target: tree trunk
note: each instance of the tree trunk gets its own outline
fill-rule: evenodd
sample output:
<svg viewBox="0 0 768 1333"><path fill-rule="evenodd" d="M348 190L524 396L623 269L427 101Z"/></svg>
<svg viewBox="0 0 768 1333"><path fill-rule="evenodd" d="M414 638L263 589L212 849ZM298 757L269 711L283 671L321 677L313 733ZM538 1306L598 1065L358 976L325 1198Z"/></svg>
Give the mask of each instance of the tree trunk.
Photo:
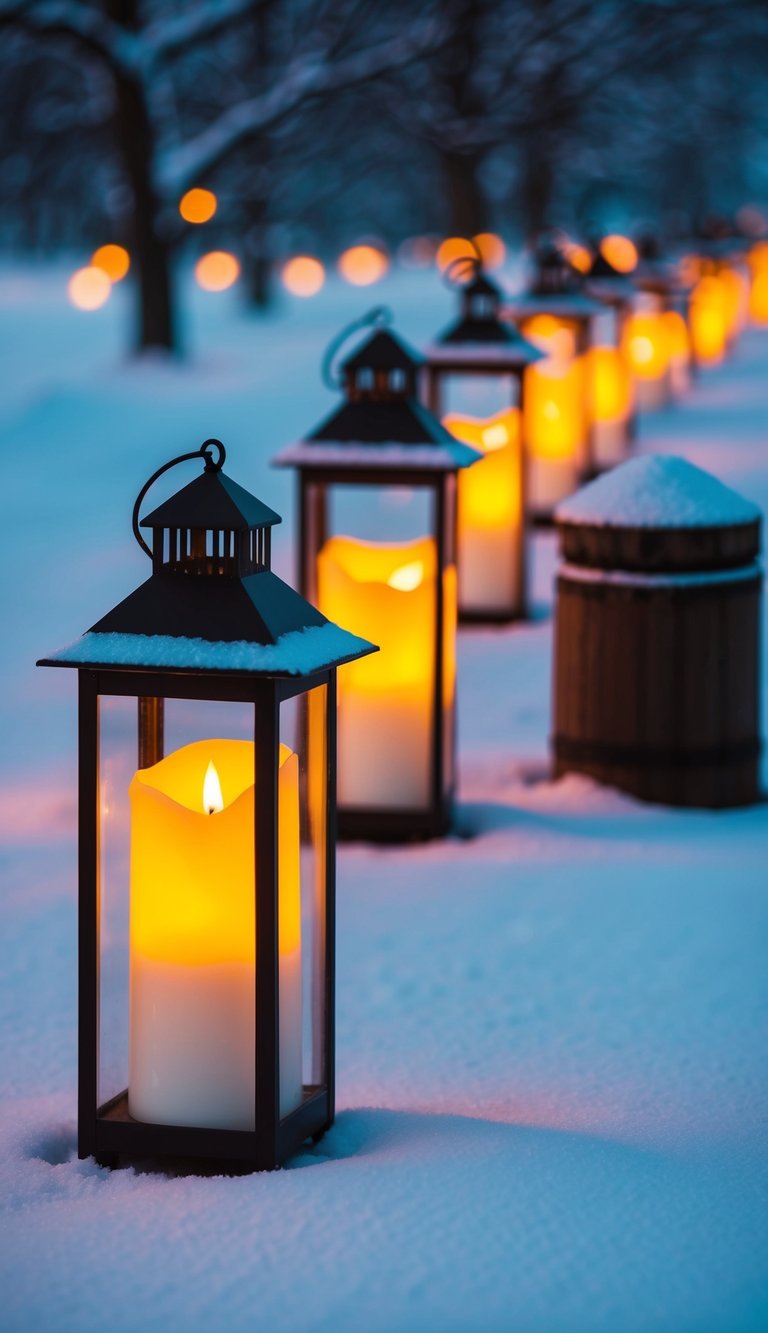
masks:
<svg viewBox="0 0 768 1333"><path fill-rule="evenodd" d="M468 237L489 230L488 206L479 179L480 158L472 155L440 150L440 166L444 183L447 219L451 234Z"/></svg>
<svg viewBox="0 0 768 1333"><path fill-rule="evenodd" d="M555 168L554 157L548 135L531 132L524 138L522 145L522 166L519 198L524 232L528 244L533 242L543 229L554 222L553 213L555 182Z"/></svg>

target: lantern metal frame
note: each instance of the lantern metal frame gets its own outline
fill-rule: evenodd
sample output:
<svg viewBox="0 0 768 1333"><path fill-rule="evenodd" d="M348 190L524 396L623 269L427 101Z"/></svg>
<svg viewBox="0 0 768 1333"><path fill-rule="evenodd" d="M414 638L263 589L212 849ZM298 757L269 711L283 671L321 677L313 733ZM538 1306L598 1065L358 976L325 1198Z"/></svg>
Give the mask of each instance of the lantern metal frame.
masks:
<svg viewBox="0 0 768 1333"><path fill-rule="evenodd" d="M604 309L600 302L585 293L583 275L575 269L554 237L545 231L537 240L533 255L533 271L526 289L505 302L504 314L519 330L529 320L539 315L548 315L573 326L575 340L574 359L585 358L593 343L594 321ZM594 429L589 407L588 395L585 391L582 402L584 446L578 471L578 485L592 479L597 473L594 458ZM553 527L554 515L551 509L534 509L529 506L529 521L536 527Z"/></svg>
<svg viewBox="0 0 768 1333"><path fill-rule="evenodd" d="M390 321L388 313L377 309L337 337L328 352L333 356L350 332L372 322L377 328L356 352L341 363L341 379L332 381L334 388L344 387L346 401L311 433L273 458L273 465L297 469L298 583L303 596L314 602L317 598L317 558L329 535L329 492L331 487L410 488L426 491L430 504L429 536L435 541L436 563L435 641L430 733L430 797L424 808L337 805L337 827L339 839L394 842L442 837L451 828L456 786L456 697L446 709L444 677L445 575L457 557L457 471L482 456L452 436L417 398L417 378L423 359L381 323ZM446 715L450 725L450 746L446 740Z"/></svg>
<svg viewBox="0 0 768 1333"><path fill-rule="evenodd" d="M100 641L113 632L141 636L138 601L171 611L167 588L152 588L158 577L178 590L186 580L187 613L206 583L219 583L223 554L206 557L204 541L194 553L195 537L217 529L193 526L186 556L216 569L169 573L169 559L162 561L163 539L171 562L174 556L173 530L164 525L182 491L141 525L155 523L154 576L70 648L39 661L38 665L79 669L78 968L78 1154L110 1167L139 1159L173 1160L233 1172L276 1169L308 1139L318 1140L333 1122L335 1078L335 903L336 667L374 650L373 645L340 631L326 662L305 673L286 668L253 670L125 664L99 660ZM148 767L163 758L164 699L251 704L253 709L255 799L254 814L255 1000L255 1094L253 1130L159 1124L134 1120L129 1114L127 1088L99 1105L100 912L99 699L118 696L137 699L138 768ZM322 1017L323 1082L304 1086L303 1102L287 1116L280 1117L279 965L278 782L281 704L320 686L326 686L325 718L324 929ZM280 518L249 496L265 527L241 525L240 545L260 555L257 577L267 573L267 616L282 614L276 603L284 589L289 617L308 620L315 627L330 624L269 571L269 526ZM205 525L205 505L195 507L189 494L181 507ZM222 476L239 500L247 493ZM245 632L237 640L214 638L211 643L244 642ZM211 463L209 440L199 452ZM206 471L220 471L224 450L218 463ZM232 573L227 582L240 583L239 575ZM115 631L115 623L136 628Z"/></svg>
<svg viewBox="0 0 768 1333"><path fill-rule="evenodd" d="M527 493L527 447L525 435L525 388L527 367L545 358L545 354L502 317L503 295L500 287L483 272L481 259L462 259L456 262L464 269L468 265L473 272L469 280L460 285L460 315L425 349L424 392L427 407L438 419L442 419L444 408L444 390L450 380L472 376L511 379L514 387L509 406L519 410L519 469L521 500L521 519L515 556L520 573L519 596L512 598L506 607L471 608L463 605L459 593L458 616L460 624L506 624L527 617L526 521Z"/></svg>

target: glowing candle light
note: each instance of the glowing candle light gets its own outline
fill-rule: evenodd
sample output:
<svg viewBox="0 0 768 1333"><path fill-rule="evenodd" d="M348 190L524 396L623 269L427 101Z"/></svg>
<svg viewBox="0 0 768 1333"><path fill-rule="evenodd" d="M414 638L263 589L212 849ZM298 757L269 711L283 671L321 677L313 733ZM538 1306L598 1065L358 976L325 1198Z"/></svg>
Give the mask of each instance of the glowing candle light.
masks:
<svg viewBox="0 0 768 1333"><path fill-rule="evenodd" d="M591 348L587 356L587 371L591 405L593 454L596 462L603 466L611 466L626 457L628 422L632 412L633 396L630 369L620 349L614 346L600 345Z"/></svg>
<svg viewBox="0 0 768 1333"><path fill-rule="evenodd" d="M317 554L318 605L329 618L343 608L348 623L357 634L366 627L375 632L381 649L379 669L361 669L363 662L352 663L339 679L338 753L339 757L339 803L353 807L401 808L427 806L431 798L432 714L435 692L435 623L437 562L434 538L426 538L406 545L369 543L343 536L333 536ZM452 709L455 677L456 569L445 570L445 708Z"/></svg>
<svg viewBox="0 0 768 1333"><path fill-rule="evenodd" d="M136 772L131 785L130 1026L129 1106L133 1118L152 1123L243 1129L254 1127L255 1086L254 747L251 742L216 739L195 742ZM302 1098L302 1022L298 759L286 746L281 746L279 776L279 915L280 1113L285 1116Z"/></svg>
<svg viewBox="0 0 768 1333"><path fill-rule="evenodd" d="M721 362L725 355L728 337L728 296L721 278L713 274L705 274L696 284L691 299L689 320L691 340L696 363L706 365L715 365Z"/></svg>
<svg viewBox="0 0 768 1333"><path fill-rule="evenodd" d="M589 420L587 409L585 367L584 358L576 354L577 333L572 322L546 313L532 317L523 324L523 333L547 353L546 360L528 368L526 372L526 413L525 432L530 458L528 487L531 506L534 512L551 510L578 486L584 467Z"/></svg>
<svg viewBox="0 0 768 1333"><path fill-rule="evenodd" d="M459 599L462 610L500 611L524 601L522 547L523 452L520 437L520 415L518 410L511 409L497 416L483 419L450 415L442 423L457 437L484 454L482 460L460 474L458 490Z"/></svg>
<svg viewBox="0 0 768 1333"><path fill-rule="evenodd" d="M667 402L669 395L669 377L671 357L670 326L663 310L638 310L630 315L624 327L622 338L622 350L631 370L635 383L635 401L640 410L656 410Z"/></svg>

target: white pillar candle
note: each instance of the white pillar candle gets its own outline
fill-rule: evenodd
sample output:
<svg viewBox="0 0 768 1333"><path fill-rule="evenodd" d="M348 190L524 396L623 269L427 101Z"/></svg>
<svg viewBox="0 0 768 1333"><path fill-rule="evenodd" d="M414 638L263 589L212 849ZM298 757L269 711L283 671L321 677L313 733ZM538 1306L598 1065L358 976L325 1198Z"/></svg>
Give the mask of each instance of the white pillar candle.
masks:
<svg viewBox="0 0 768 1333"><path fill-rule="evenodd" d="M255 1049L254 744L215 738L190 744L134 775L131 785L130 1023L129 1108L133 1118L153 1123L232 1129L254 1129L256 1058ZM279 776L279 995L280 1113L285 1116L302 1098L302 1034L298 776L298 757L281 745Z"/></svg>

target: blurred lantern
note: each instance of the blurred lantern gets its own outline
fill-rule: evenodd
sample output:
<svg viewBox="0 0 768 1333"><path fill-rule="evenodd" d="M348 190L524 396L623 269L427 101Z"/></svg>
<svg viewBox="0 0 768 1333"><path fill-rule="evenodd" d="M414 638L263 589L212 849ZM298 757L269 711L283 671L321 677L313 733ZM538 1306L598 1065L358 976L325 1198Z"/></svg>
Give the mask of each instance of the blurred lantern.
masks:
<svg viewBox="0 0 768 1333"><path fill-rule="evenodd" d="M728 292L721 278L713 272L703 274L695 284L691 297L689 318L692 349L697 366L710 366L718 364L724 359L728 344Z"/></svg>
<svg viewBox="0 0 768 1333"><path fill-rule="evenodd" d="M719 363L744 329L749 313L750 294L749 271L744 253L744 240L736 235L732 226L724 218L712 217L702 223L695 238L698 281L692 297L691 332L694 353L698 362L711 365Z"/></svg>
<svg viewBox="0 0 768 1333"><path fill-rule="evenodd" d="M215 215L218 205L217 197L211 190L200 188L193 188L185 193L179 203L179 212L184 220L192 224L202 224L208 221Z"/></svg>
<svg viewBox="0 0 768 1333"><path fill-rule="evenodd" d="M199 286L204 290L211 292L217 292L225 290L232 286L237 280L240 274L240 265L235 256L228 252L222 251L212 251L200 257L195 266L195 275Z"/></svg>
<svg viewBox="0 0 768 1333"><path fill-rule="evenodd" d="M388 257L380 247L366 244L351 247L343 252L338 261L338 270L342 277L351 284L357 286L366 286L371 285L382 279L387 272L389 265Z"/></svg>
<svg viewBox="0 0 768 1333"><path fill-rule="evenodd" d="M474 447L484 458L460 474L458 486L458 567L460 620L476 622L506 622L526 615L525 524L525 460L523 430L525 369L543 358L543 353L501 318L502 293L484 272L478 256L474 262L459 260L454 270L468 274L468 280L459 284L460 315L426 351L426 391L428 405L453 435Z"/></svg>
<svg viewBox="0 0 768 1333"><path fill-rule="evenodd" d="M280 517L222 473L224 446L211 441L163 466L144 486L134 507L133 532L152 561L152 576L72 645L39 664L79 669L79 1156L116 1166L120 1158L193 1159L227 1168L272 1169L332 1124L334 1112L334 750L336 667L373 650L371 645L332 624L270 571L270 530ZM203 456L205 472L141 521L138 510L150 484L175 463ZM293 749L280 741L300 700L309 724ZM151 550L141 535L141 527L152 529Z"/></svg>
<svg viewBox="0 0 768 1333"><path fill-rule="evenodd" d="M663 259L657 239L647 234L638 241L638 261L632 273L632 280L637 292L635 307L624 328L623 349L634 379L636 405L641 410L650 411L664 406L672 394L687 389L690 381L690 352L685 316L687 312L689 291L683 284L674 265Z"/></svg>
<svg viewBox="0 0 768 1333"><path fill-rule="evenodd" d="M613 247L607 245L607 253L599 245L586 279L586 291L604 305L604 311L596 323L594 346L588 355L588 371L591 399L593 457L596 470L612 467L626 458L633 432L633 380L631 368L626 356L626 329L635 305L634 288L626 270L618 270L607 256ZM637 261L634 244L622 236L603 239L630 244ZM627 251L624 263L630 261Z"/></svg>
<svg viewBox="0 0 768 1333"><path fill-rule="evenodd" d="M585 296L582 275L572 266L552 235L544 234L538 242L533 256L534 270L528 291L506 303L505 310L526 337L544 352L546 359L527 368L525 375L525 411L524 436L528 453L527 512L537 521L550 522L555 506L593 472L586 358L591 339L593 322L603 309L599 303Z"/></svg>
<svg viewBox="0 0 768 1333"><path fill-rule="evenodd" d="M105 304L111 294L112 286L111 280L101 267L90 265L77 270L71 277L68 283L68 293L70 301L76 308L87 311L98 309Z"/></svg>
<svg viewBox="0 0 768 1333"><path fill-rule="evenodd" d="M130 257L128 251L122 246L115 244L107 244L98 248L91 257L91 265L103 270L113 284L120 282L127 274L130 268Z"/></svg>
<svg viewBox="0 0 768 1333"><path fill-rule="evenodd" d="M325 270L323 264L316 258L309 256L297 256L286 262L281 273L283 285L291 294L306 298L311 297L321 290L325 281Z"/></svg>
<svg viewBox="0 0 768 1333"><path fill-rule="evenodd" d="M751 322L759 326L768 326L768 242L762 241L751 247L747 256L750 278L749 315Z"/></svg>
<svg viewBox="0 0 768 1333"><path fill-rule="evenodd" d="M396 840L443 835L450 825L455 784L456 508L457 472L480 457L476 451L454 438L416 398L420 358L382 324L387 314L379 308L342 333L329 348L325 369L327 383L345 390L342 405L304 440L280 453L275 463L298 468L300 501L298 558L302 590L329 615L342 614L358 634L375 633L381 657L351 667L339 689L339 829L341 836ZM332 373L332 361L349 334L373 322L376 326L357 351L342 362L340 386Z"/></svg>

